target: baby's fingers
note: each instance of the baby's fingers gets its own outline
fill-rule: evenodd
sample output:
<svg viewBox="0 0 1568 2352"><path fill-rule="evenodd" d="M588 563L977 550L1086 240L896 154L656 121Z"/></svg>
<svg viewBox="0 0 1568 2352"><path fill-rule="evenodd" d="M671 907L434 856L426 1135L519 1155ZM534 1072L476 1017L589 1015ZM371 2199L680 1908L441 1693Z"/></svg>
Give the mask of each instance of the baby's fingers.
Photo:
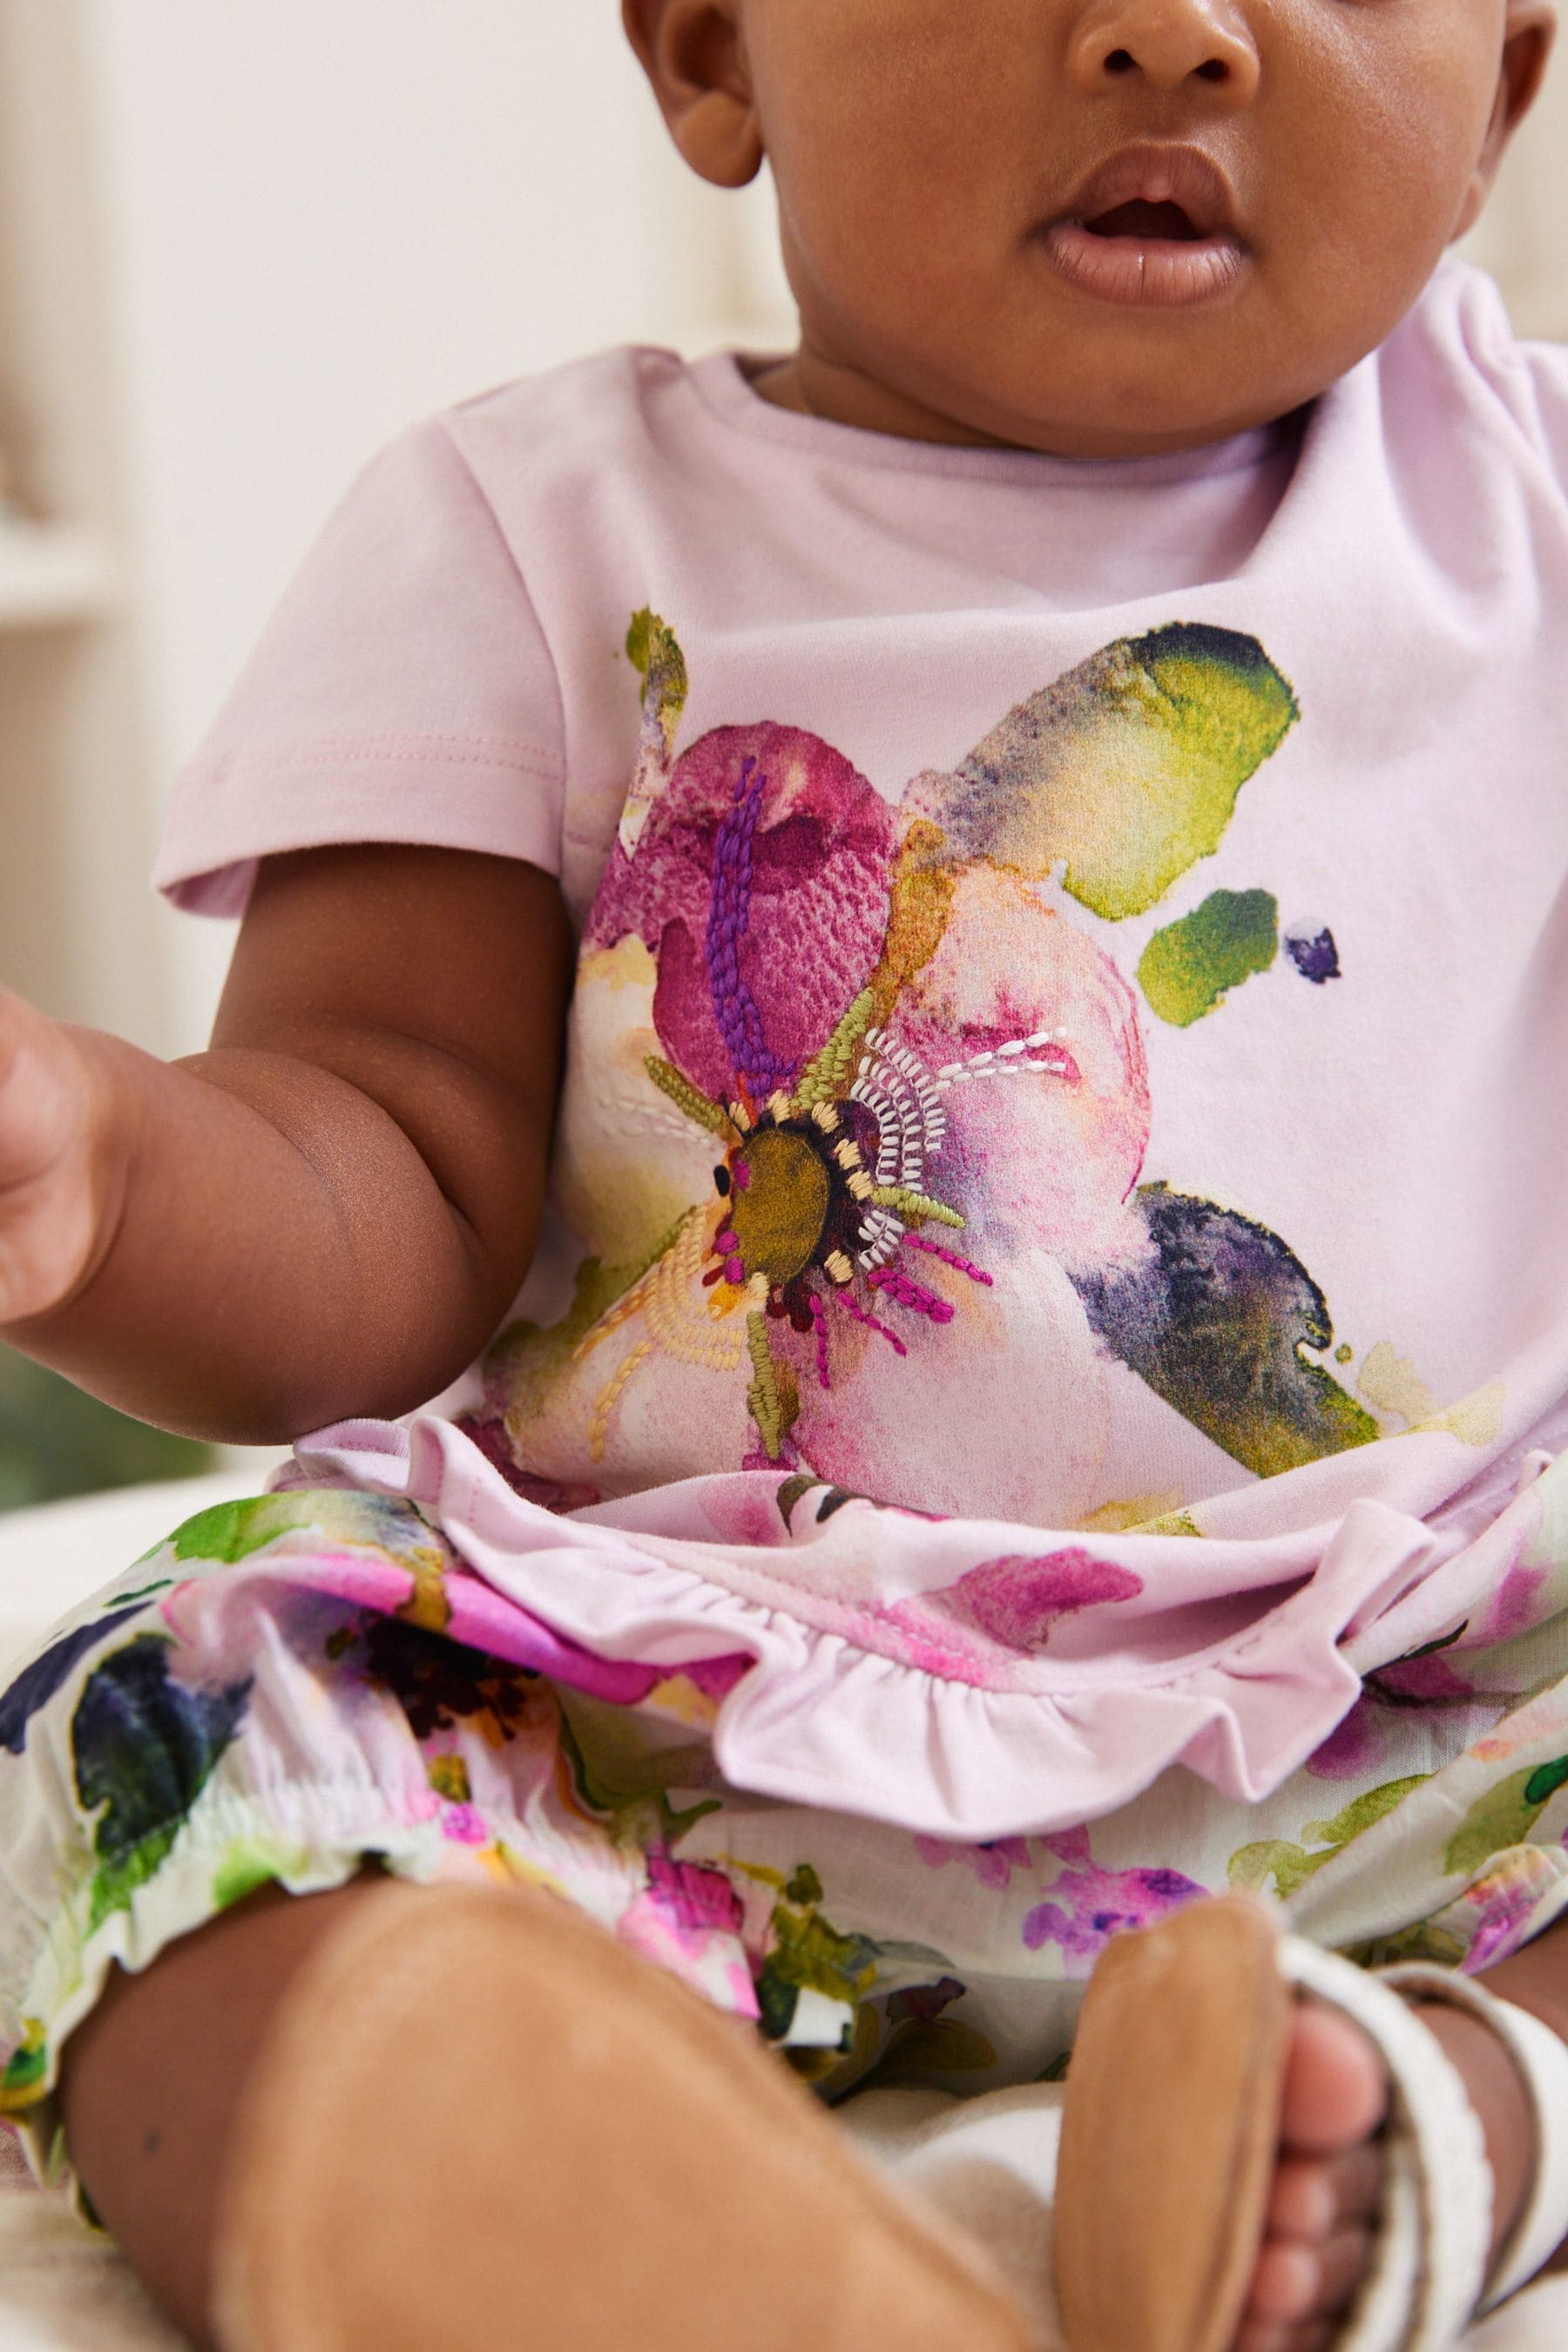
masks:
<svg viewBox="0 0 1568 2352"><path fill-rule="evenodd" d="M93 1136L95 1092L90 1064L70 1033L12 993L0 988L0 1323L17 1322L48 1312L69 1295L92 1259L100 1221Z"/></svg>

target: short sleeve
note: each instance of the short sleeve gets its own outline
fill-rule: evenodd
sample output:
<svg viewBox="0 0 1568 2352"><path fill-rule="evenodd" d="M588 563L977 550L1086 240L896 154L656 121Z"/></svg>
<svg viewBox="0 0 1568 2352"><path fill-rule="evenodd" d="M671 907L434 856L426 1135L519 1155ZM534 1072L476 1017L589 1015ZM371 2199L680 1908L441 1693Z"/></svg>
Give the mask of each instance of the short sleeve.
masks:
<svg viewBox="0 0 1568 2352"><path fill-rule="evenodd" d="M153 880L184 908L223 916L243 912L258 859L289 850L352 842L405 843L479 850L560 870L564 765L562 703L550 652L515 557L488 501L439 418L404 435L367 467L324 530L201 748L177 780Z"/></svg>

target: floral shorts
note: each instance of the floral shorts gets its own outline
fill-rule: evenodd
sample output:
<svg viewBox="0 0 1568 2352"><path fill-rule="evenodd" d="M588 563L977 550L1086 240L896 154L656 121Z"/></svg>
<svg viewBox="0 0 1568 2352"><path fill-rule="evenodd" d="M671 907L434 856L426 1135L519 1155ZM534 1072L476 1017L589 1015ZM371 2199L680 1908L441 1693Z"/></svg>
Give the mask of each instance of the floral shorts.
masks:
<svg viewBox="0 0 1568 2352"><path fill-rule="evenodd" d="M959 2091L1056 2077L1064 2070L1083 1982L1107 1941L1237 1877L1301 1902L1338 1863L1339 1907L1305 1919L1309 1931L1337 1942L1390 1877L1385 1853L1346 1889L1345 1850L1416 1788L1407 1780L1305 1832L1321 1851L1262 1832L1290 1824L1304 1800L1288 1789L1271 1810L1235 1805L1180 1771L1096 1828L965 1845L727 1785L710 1737L735 1662L635 1671L560 1643L559 1671L540 1671L538 1622L465 1564L416 1504L367 1492L319 1488L275 1494L204 1512L65 1623L0 1697L0 2110L23 2126L45 2174L62 2168L54 2098L62 2044L96 2001L111 1964L141 1970L166 1946L268 1884L303 1894L341 1885L372 1860L409 1881L514 1881L559 1891L627 1945L756 2027L830 2098L867 2085L920 2081ZM1510 1934L1540 1924L1565 1900L1562 1849L1524 1844L1508 1898ZM1462 1958L1461 1904L1404 1937L1403 1947ZM1566 1760L1547 1788L1525 1791L1535 1821L1568 1778ZM1502 1814L1477 1835L1508 1843Z"/></svg>

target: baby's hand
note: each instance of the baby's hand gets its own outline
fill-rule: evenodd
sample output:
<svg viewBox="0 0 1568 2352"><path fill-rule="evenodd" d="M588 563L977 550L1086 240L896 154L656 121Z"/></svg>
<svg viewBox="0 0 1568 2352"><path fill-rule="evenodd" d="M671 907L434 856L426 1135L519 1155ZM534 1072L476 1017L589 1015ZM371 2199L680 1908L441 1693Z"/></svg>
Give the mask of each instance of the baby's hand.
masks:
<svg viewBox="0 0 1568 2352"><path fill-rule="evenodd" d="M91 1269L111 1224L113 1187L101 1142L110 1130L103 1080L74 1033L0 987L0 1325L24 1321L48 1313L68 1299Z"/></svg>

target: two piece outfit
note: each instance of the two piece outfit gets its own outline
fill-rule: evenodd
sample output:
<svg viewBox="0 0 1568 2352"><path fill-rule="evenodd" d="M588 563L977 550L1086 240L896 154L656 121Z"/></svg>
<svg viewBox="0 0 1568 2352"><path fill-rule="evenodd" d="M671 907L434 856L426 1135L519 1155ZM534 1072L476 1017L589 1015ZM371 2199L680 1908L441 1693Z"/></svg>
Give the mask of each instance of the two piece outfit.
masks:
<svg viewBox="0 0 1568 2352"><path fill-rule="evenodd" d="M1301 415L1206 451L1098 463L899 442L772 408L736 360L623 351L497 392L409 433L371 467L331 524L176 796L158 879L185 907L237 914L258 857L321 843L397 840L521 856L559 876L582 940L545 1236L517 1309L472 1375L406 1426L353 1422L305 1441L274 1493L196 1517L56 1632L0 1700L0 2104L48 2155L59 2048L104 1983L264 1884L324 1889L377 1856L402 1877L544 1885L779 2043L829 2097L896 2083L980 2091L1061 2074L1085 1981L1111 1937L1231 1885L1277 1895L1299 1934L1364 1961L1422 1958L1479 1972L1568 1910L1568 1275L1561 1076L1568 1062L1568 355L1514 342L1489 283L1450 261L1391 341Z"/></svg>

